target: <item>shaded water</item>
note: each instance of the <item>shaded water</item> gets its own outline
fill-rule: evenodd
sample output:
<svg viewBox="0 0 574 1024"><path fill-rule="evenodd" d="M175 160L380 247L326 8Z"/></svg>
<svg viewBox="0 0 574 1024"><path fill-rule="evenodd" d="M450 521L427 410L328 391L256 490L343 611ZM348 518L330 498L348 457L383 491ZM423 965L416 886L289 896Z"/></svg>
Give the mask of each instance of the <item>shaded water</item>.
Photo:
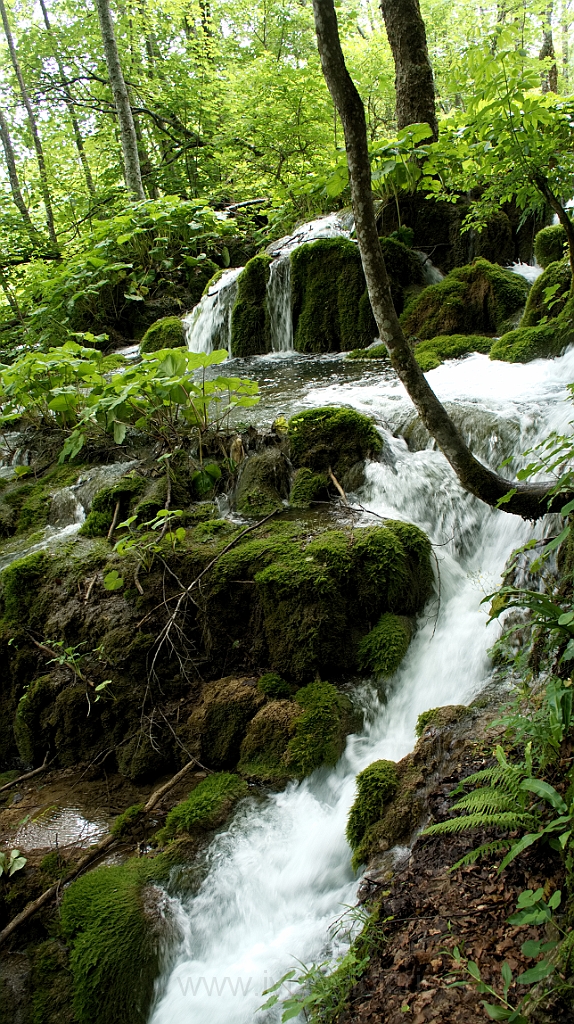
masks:
<svg viewBox="0 0 574 1024"><path fill-rule="evenodd" d="M296 407L343 402L376 416L386 441L382 462L370 464L360 498L364 508L384 516L408 519L425 529L435 544L440 567L441 602L429 602L403 664L392 681L388 702L382 706L371 693L371 714L362 734L350 737L345 753L333 771L322 770L262 802L244 801L228 828L214 840L208 853L208 873L194 896L182 902L179 918L184 933L178 955L160 982L150 1024L236 1024L279 1019L276 1010L257 1015L262 989L296 964L294 957L305 962L333 957L341 940L328 938L328 926L354 898L356 886L344 833L347 814L355 792L355 774L377 758L399 759L414 747L416 717L430 707L471 701L488 681L491 669L486 651L497 635L497 624L486 625L487 614L480 601L499 581L507 556L533 532L530 525L504 513L489 509L462 491L442 455L431 444L411 452L403 438L392 433L413 416L403 389L385 368L356 368L332 359L315 362L260 359L252 362L249 375L258 377L272 405L292 412ZM516 366L494 363L481 355L444 365L427 376L442 399L456 402L472 416L479 450L488 456L494 424L499 424L499 449L517 453L552 429L564 429L572 412L566 401L566 384L574 378L574 351L559 359Z"/></svg>

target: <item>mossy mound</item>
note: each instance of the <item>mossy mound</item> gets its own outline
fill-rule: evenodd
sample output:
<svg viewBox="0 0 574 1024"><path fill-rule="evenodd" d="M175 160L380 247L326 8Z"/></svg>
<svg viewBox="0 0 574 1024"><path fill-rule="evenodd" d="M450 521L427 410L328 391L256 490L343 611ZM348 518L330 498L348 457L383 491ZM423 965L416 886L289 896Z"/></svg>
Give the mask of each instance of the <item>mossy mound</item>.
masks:
<svg viewBox="0 0 574 1024"><path fill-rule="evenodd" d="M282 507L289 494L289 471L286 458L279 448L271 447L266 450L247 458L242 465L235 491L235 508L242 514L248 516L264 516Z"/></svg>
<svg viewBox="0 0 574 1024"><path fill-rule="evenodd" d="M91 508L79 532L81 536L88 537L106 536L111 526L118 501L120 506L117 518L118 524L127 513L130 503L135 496L141 494L145 487L145 480L136 474L129 474L110 487L104 488L96 494L92 502Z"/></svg>
<svg viewBox="0 0 574 1024"><path fill-rule="evenodd" d="M288 699L274 699L259 710L249 724L241 748L241 753L238 770L242 775L263 782L277 782L289 779L293 776L293 769L286 763L285 755L296 729L296 724L303 714L300 704Z"/></svg>
<svg viewBox="0 0 574 1024"><path fill-rule="evenodd" d="M536 326L547 319L556 318L564 309L569 295L572 277L570 265L568 258L564 258L556 262L550 263L534 283L530 290L524 314L520 324L520 328Z"/></svg>
<svg viewBox="0 0 574 1024"><path fill-rule="evenodd" d="M294 507L307 508L312 502L329 500L329 480L327 475L323 473L315 473L309 469L304 467L297 470L294 476L288 502Z"/></svg>
<svg viewBox="0 0 574 1024"><path fill-rule="evenodd" d="M364 842L372 826L382 818L385 808L396 792L398 785L397 767L395 762L387 760L379 760L370 765L357 775L358 792L349 814L346 832L348 841L353 851L353 867L358 867L365 859L365 848L369 844Z"/></svg>
<svg viewBox="0 0 574 1024"><path fill-rule="evenodd" d="M236 765L240 755L240 748L248 724L264 703L265 697L257 688L254 679L226 677L206 685L202 693L201 703L188 720L187 733L192 751L202 763L211 768L221 769L232 768Z"/></svg>
<svg viewBox="0 0 574 1024"><path fill-rule="evenodd" d="M367 347L378 334L368 296L358 247L346 238L322 239L301 246L291 254L291 276L294 349L300 352L315 353L345 351L358 347Z"/></svg>
<svg viewBox="0 0 574 1024"><path fill-rule="evenodd" d="M269 316L266 293L271 257L265 254L260 254L249 261L238 278L238 291L231 318L231 351L234 356L246 357L267 352L271 349L271 342Z"/></svg>
<svg viewBox="0 0 574 1024"><path fill-rule="evenodd" d="M140 344L140 352L145 353L150 353L165 349L185 347L185 339L183 325L181 318L176 316L167 316L158 320L150 326L144 335Z"/></svg>
<svg viewBox="0 0 574 1024"><path fill-rule="evenodd" d="M490 353L490 358L496 360L525 363L537 358L550 358L560 355L566 347L574 342L574 300L569 300L558 318L537 326L519 328L503 335L493 343Z"/></svg>
<svg viewBox="0 0 574 1024"><path fill-rule="evenodd" d="M566 232L562 226L560 224L543 227L536 235L534 243L534 253L537 262L542 268L546 269L550 264L561 261L563 259L567 242Z"/></svg>
<svg viewBox="0 0 574 1024"><path fill-rule="evenodd" d="M348 353L347 359L358 360L368 359L371 360L383 360L389 358L388 351L383 342L377 345L372 345L367 349L355 349Z"/></svg>
<svg viewBox="0 0 574 1024"><path fill-rule="evenodd" d="M78 467L64 466L52 469L36 480L20 480L2 481L3 485L0 498L0 538L24 534L41 529L47 525L53 496L56 491L75 482L79 472Z"/></svg>
<svg viewBox="0 0 574 1024"><path fill-rule="evenodd" d="M491 337L485 337L478 335L462 335L454 334L435 337L421 342L415 347L415 356L422 370L426 372L438 367L444 360L458 358L472 352L488 354L494 341Z"/></svg>
<svg viewBox="0 0 574 1024"><path fill-rule="evenodd" d="M71 949L70 964L74 987L73 1004L78 1024L145 1024L153 997L155 981L160 971L162 940L165 941L165 921L158 907L159 890L153 888L150 881L158 875L159 863L138 858L119 865L100 867L75 881L65 890L61 907L61 929Z"/></svg>
<svg viewBox="0 0 574 1024"><path fill-rule="evenodd" d="M424 280L423 264L411 247L403 242L398 238L388 236L380 239L384 259L389 277L402 287L407 288L414 285L421 286Z"/></svg>
<svg viewBox="0 0 574 1024"><path fill-rule="evenodd" d="M291 686L276 673L265 673L258 681L257 686L260 692L269 698L273 699L288 698L291 694Z"/></svg>
<svg viewBox="0 0 574 1024"><path fill-rule="evenodd" d="M385 612L374 628L361 640L358 650L358 661L360 669L380 675L390 676L397 670L407 651L412 636L412 628L408 619Z"/></svg>
<svg viewBox="0 0 574 1024"><path fill-rule="evenodd" d="M472 264L452 270L440 283L428 286L415 301L411 303L401 319L405 332L423 340L445 335L494 335L502 329L506 321L525 304L528 292L527 282L522 278L483 259L476 259Z"/></svg>
<svg viewBox="0 0 574 1024"><path fill-rule="evenodd" d="M213 829L224 823L237 801L248 794L248 784L236 775L228 772L219 772L211 775L199 783L186 800L182 801L169 811L165 825L157 835L158 840L163 841L171 839L182 833L190 834L203 833Z"/></svg>
<svg viewBox="0 0 574 1024"><path fill-rule="evenodd" d="M4 617L8 622L19 623L26 622L30 624L30 617L35 600L37 589L40 582L44 577L47 564L47 556L45 552L35 552L11 563L2 573L2 594L4 605Z"/></svg>
<svg viewBox="0 0 574 1024"><path fill-rule="evenodd" d="M382 440L372 421L367 417L353 409L342 407L323 407L299 413L289 420L288 431L291 459L295 468L305 467L314 473L325 474L330 468L340 481L359 462L379 456L382 446Z"/></svg>

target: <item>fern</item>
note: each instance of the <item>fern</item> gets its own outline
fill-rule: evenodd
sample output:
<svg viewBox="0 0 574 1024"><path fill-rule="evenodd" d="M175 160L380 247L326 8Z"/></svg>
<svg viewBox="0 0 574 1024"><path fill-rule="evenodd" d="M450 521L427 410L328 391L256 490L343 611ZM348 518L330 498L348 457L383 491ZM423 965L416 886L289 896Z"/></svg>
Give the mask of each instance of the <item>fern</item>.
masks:
<svg viewBox="0 0 574 1024"><path fill-rule="evenodd" d="M506 830L527 829L536 824L537 819L532 815L527 815L514 811L507 811L493 814L477 813L447 820L430 826L424 831L425 835L450 834L481 828L498 828Z"/></svg>
<svg viewBox="0 0 574 1024"><path fill-rule="evenodd" d="M476 862L480 857L489 855L496 852L500 852L508 850L511 845L510 840L496 840L482 845L468 852L458 861L451 868L452 871L457 870L458 868L470 865Z"/></svg>

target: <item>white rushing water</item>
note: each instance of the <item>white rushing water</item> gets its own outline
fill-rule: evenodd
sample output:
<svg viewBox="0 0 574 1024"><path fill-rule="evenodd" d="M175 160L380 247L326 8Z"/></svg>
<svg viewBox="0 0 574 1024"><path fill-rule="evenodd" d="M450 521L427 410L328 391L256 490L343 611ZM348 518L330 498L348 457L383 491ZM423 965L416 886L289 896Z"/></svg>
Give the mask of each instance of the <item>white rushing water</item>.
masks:
<svg viewBox="0 0 574 1024"><path fill-rule="evenodd" d="M209 353L214 349L227 349L231 354L231 316L237 293L238 280L243 268L233 268L224 272L203 297L195 308L182 321L187 344L189 351Z"/></svg>
<svg viewBox="0 0 574 1024"><path fill-rule="evenodd" d="M185 932L179 952L160 984L150 1024L247 1024L279 1020L277 1010L257 1014L263 989L297 964L295 958L307 963L337 954L336 944L328 939L328 926L355 897L356 886L344 833L348 811L354 797L356 773L377 758L400 759L414 747L417 715L434 706L470 702L489 679L490 666L486 651L497 635L497 625L486 626L487 613L479 601L498 584L508 554L531 535L531 526L514 517L488 508L462 491L442 455L430 446L411 453L404 441L387 432L384 461L370 465L361 499L365 507L382 515L407 519L420 525L437 545L441 586L440 608L430 601L405 659L393 680L387 705L378 705L362 733L349 738L346 751L335 769L318 771L310 778L262 801L245 800L227 829L215 838L208 853L208 872L196 895L183 903L179 917ZM483 446L487 451L493 419L514 424L515 452L553 429L564 429L572 412L566 400L566 384L574 378L574 351L559 359L514 366L491 362L482 355L442 365L428 376L442 400L455 400L485 423ZM405 417L408 402L400 385L382 374L377 384L339 384L310 390L303 398L306 405L344 402L371 413L391 427Z"/></svg>

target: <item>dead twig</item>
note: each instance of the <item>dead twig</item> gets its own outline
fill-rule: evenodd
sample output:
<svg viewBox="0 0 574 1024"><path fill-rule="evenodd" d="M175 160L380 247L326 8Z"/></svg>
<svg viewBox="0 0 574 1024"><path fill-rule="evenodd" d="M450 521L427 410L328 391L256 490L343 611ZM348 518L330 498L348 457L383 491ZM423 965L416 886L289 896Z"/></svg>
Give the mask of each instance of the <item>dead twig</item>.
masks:
<svg viewBox="0 0 574 1024"><path fill-rule="evenodd" d="M328 474L331 480L336 488L342 499L345 505L349 504L345 492L332 471L331 467L328 468Z"/></svg>
<svg viewBox="0 0 574 1024"><path fill-rule="evenodd" d="M39 774L45 770L52 762L55 758L49 759L47 752L43 764L39 767L7 783L0 788L0 793L11 788L16 785Z"/></svg>
<svg viewBox="0 0 574 1024"><path fill-rule="evenodd" d="M107 535L107 541L111 542L114 534L119 516L121 502L118 500L116 504L111 525Z"/></svg>

